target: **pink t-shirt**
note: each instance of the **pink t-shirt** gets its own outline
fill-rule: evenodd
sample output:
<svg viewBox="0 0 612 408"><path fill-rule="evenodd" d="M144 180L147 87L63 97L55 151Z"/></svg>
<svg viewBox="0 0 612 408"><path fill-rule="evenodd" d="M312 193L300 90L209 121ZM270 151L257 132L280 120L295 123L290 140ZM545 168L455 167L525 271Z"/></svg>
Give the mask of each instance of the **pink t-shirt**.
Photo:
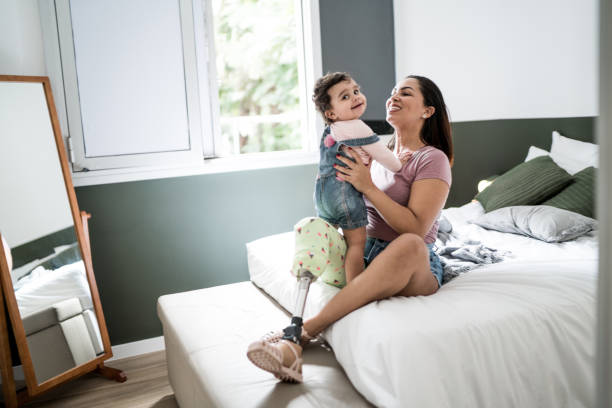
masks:
<svg viewBox="0 0 612 408"><path fill-rule="evenodd" d="M389 171L375 161L371 165L371 173L374 184L396 202L404 206L408 205L412 182L423 179L440 179L451 185L452 178L449 160L444 152L432 146L424 146L414 152L412 157L399 172L395 173ZM368 217L367 234L368 236L388 241L395 239L399 234L387 224L369 200L365 199ZM424 239L426 245L435 242L438 229L438 221L436 220Z"/></svg>

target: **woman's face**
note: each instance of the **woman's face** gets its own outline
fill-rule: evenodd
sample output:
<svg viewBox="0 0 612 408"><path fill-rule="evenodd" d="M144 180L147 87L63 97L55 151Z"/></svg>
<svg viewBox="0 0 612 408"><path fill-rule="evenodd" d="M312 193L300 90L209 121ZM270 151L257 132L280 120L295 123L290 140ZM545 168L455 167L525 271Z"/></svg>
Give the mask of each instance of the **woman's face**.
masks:
<svg viewBox="0 0 612 408"><path fill-rule="evenodd" d="M418 80L414 78L407 78L397 83L391 92L390 96L386 102L386 120L394 127L423 121L433 113L433 108L424 106L422 93L421 93Z"/></svg>

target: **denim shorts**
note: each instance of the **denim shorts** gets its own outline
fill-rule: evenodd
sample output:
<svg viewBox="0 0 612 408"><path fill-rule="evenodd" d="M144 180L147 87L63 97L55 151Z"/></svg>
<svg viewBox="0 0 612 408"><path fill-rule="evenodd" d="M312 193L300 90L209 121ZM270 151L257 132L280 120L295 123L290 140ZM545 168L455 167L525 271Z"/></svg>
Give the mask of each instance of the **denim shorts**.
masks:
<svg viewBox="0 0 612 408"><path fill-rule="evenodd" d="M390 242L382 240L376 238L368 237L366 241L364 252L364 260L366 268L374 259L374 258L388 246ZM433 250L434 243L426 245L429 251L429 256L430 268L432 273L438 281L439 286L442 286L443 274L443 269L438 255Z"/></svg>
<svg viewBox="0 0 612 408"><path fill-rule="evenodd" d="M335 174L331 175L323 175L317 178L315 186L315 192L314 197L317 216L323 219L333 225L338 226L344 229L354 229L366 226L368 224L366 207L361 193L356 190L350 183L337 180Z"/></svg>

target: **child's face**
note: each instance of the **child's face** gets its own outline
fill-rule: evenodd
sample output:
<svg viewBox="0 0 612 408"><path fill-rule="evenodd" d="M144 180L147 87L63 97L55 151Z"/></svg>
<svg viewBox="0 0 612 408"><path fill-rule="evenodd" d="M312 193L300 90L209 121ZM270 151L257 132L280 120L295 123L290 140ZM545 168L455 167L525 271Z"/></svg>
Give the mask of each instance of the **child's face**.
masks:
<svg viewBox="0 0 612 408"><path fill-rule="evenodd" d="M326 117L333 121L359 119L366 110L367 102L365 95L361 93L359 85L353 79L337 83L328 90L328 94L330 97L331 108L325 112Z"/></svg>

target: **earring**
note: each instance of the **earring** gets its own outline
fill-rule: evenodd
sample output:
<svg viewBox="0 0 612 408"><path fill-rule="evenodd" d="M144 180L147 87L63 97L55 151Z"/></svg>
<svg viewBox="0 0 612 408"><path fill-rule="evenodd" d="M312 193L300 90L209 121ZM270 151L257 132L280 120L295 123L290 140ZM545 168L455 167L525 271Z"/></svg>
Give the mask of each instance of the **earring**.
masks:
<svg viewBox="0 0 612 408"><path fill-rule="evenodd" d="M425 119L427 118L427 115L425 114L421 117Z"/></svg>

